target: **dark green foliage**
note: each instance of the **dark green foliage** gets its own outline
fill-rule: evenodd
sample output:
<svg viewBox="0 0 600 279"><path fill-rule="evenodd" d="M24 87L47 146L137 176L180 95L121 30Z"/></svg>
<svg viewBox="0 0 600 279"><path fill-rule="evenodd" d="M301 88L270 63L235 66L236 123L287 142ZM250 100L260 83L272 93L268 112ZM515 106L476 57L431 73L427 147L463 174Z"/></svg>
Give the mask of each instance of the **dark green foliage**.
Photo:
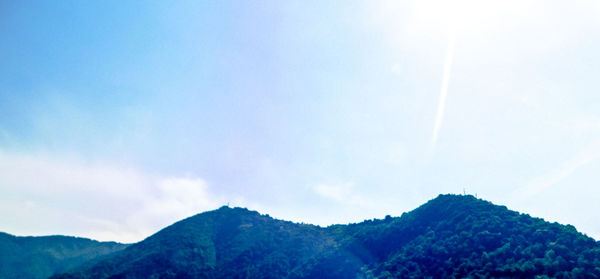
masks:
<svg viewBox="0 0 600 279"><path fill-rule="evenodd" d="M116 275L127 278L191 278L280 278L290 275L292 269L302 266L307 260L312 260L313 255L323 254L328 242L335 242L322 228L308 225L300 225L289 222L276 220L245 209L223 207L223 208L191 217L166 228L145 240L90 268L69 273L62 278L104 278Z"/></svg>
<svg viewBox="0 0 600 279"><path fill-rule="evenodd" d="M395 220L386 231L392 235L409 234L402 245L386 249L387 244L393 237L380 242L369 235L356 235L355 239L362 243L370 243L370 247L376 248L382 246L384 260L373 265L369 272L378 277L401 278L475 278L488 277L531 278L544 275L555 278L593 278L600 277L600 269L595 268L600 265L600 246L596 241L577 232L574 227L551 223L509 210L502 206L496 206L469 196L456 196L446 195L433 200L402 218Z"/></svg>
<svg viewBox="0 0 600 279"><path fill-rule="evenodd" d="M565 226L524 215L470 196L441 195L435 199L401 217L387 217L382 220L370 220L357 224L331 226L326 228L277 220L245 209L225 207L188 218L162 230L149 238L97 263L85 266L54 278L485 278L600 278L600 244L576 231L572 226Z"/></svg>
<svg viewBox="0 0 600 279"><path fill-rule="evenodd" d="M76 267L87 261L124 249L127 245L111 242L100 242L88 239L63 236L25 237L17 237L4 233L0 233L0 278L17 278L21 279L32 278L46 278L56 273L64 272L69 269Z"/></svg>

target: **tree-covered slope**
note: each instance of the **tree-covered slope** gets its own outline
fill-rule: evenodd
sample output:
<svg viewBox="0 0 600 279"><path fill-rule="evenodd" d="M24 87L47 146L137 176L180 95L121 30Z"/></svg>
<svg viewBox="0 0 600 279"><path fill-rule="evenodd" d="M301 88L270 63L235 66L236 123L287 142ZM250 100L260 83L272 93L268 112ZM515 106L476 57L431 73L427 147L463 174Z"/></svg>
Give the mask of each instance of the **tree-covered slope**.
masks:
<svg viewBox="0 0 600 279"><path fill-rule="evenodd" d="M0 233L0 278L13 278L17 279L38 278L47 278L56 273L64 272L69 269L76 267L87 261L124 249L127 245L111 242L100 242L88 239L64 236L19 237L4 233Z"/></svg>
<svg viewBox="0 0 600 279"><path fill-rule="evenodd" d="M381 278L513 278L593 278L600 277L600 243L576 231L573 226L546 222L542 219L530 217L470 196L442 195L400 218L391 218L390 222L385 222L371 225L367 222L346 227L345 236L352 245L361 248L363 252L374 259L368 267L368 275Z"/></svg>
<svg viewBox="0 0 600 279"><path fill-rule="evenodd" d="M600 243L579 233L571 226L565 226L524 215L470 196L441 195L422 206L399 217L387 217L382 220L370 220L357 224L331 226L326 228L277 220L245 209L225 207L188 218L166 228L145 240L94 264L89 264L55 278L469 278L495 277L500 278L591 278L600 277Z"/></svg>
<svg viewBox="0 0 600 279"><path fill-rule="evenodd" d="M110 277L125 278L280 278L288 276L304 265L306 261L311 260L314 256L326 253L325 249L333 249L334 240L322 229L316 226L295 224L291 222L277 220L245 209L223 207L217 210L197 215L175 223L143 241L132 246L101 263L72 272L57 278L106 278Z"/></svg>

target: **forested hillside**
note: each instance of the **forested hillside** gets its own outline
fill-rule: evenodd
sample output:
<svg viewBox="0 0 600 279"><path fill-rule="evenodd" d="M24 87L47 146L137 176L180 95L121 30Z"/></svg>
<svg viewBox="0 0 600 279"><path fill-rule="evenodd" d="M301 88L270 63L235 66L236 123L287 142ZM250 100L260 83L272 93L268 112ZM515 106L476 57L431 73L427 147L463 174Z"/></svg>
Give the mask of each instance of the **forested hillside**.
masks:
<svg viewBox="0 0 600 279"><path fill-rule="evenodd" d="M0 278L28 279L29 278L46 278L58 272L63 272L90 260L124 249L127 245L111 242L100 242L88 239L64 236L22 237L18 237L4 233L0 233Z"/></svg>
<svg viewBox="0 0 600 279"><path fill-rule="evenodd" d="M53 278L327 278L455 278L478 277L529 278L600 278L600 243L577 232L574 227L546 222L470 196L441 195L416 209L399 217L370 220L356 224L331 226L327 228L278 220L246 209L223 207L217 210L200 214L173 224L147 239L95 264L79 268Z"/></svg>

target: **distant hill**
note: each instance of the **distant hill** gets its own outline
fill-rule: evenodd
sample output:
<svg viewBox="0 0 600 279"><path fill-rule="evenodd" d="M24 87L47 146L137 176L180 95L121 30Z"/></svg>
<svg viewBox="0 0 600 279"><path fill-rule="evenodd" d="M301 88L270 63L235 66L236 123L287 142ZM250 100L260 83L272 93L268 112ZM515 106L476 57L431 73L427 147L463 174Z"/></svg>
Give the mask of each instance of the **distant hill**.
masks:
<svg viewBox="0 0 600 279"><path fill-rule="evenodd" d="M127 245L111 242L100 242L88 239L64 236L18 237L0 232L0 278L13 278L17 279L38 278L47 278L55 273L62 272L80 265L85 262L124 249Z"/></svg>
<svg viewBox="0 0 600 279"><path fill-rule="evenodd" d="M454 195L441 195L418 208L399 217L387 217L381 220L370 220L356 224L331 226L327 228L278 220L246 209L225 207L193 216L176 223L144 240L93 264L88 264L52 278L480 278L484 277L511 278L600 278L600 243L576 231L574 227L546 222L470 196Z"/></svg>

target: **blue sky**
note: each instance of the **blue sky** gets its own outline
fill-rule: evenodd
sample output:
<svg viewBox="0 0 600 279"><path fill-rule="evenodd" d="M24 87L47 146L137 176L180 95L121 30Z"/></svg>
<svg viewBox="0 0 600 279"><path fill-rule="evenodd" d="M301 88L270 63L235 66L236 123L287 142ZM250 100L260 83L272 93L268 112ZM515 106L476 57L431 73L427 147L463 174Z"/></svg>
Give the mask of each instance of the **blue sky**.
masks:
<svg viewBox="0 0 600 279"><path fill-rule="evenodd" d="M509 1L495 2L464 0L456 1L350 2L200 2L196 1L131 3L116 1L85 3L78 1L4 1L0 7L0 208L0 230L19 235L64 234L85 236L103 240L136 241L181 218L228 203L258 210L279 218L325 225L400 214L442 193L477 193L479 197L546 219L575 225L579 230L598 239L600 230L597 220L600 164L600 67L600 5L593 1Z"/></svg>

